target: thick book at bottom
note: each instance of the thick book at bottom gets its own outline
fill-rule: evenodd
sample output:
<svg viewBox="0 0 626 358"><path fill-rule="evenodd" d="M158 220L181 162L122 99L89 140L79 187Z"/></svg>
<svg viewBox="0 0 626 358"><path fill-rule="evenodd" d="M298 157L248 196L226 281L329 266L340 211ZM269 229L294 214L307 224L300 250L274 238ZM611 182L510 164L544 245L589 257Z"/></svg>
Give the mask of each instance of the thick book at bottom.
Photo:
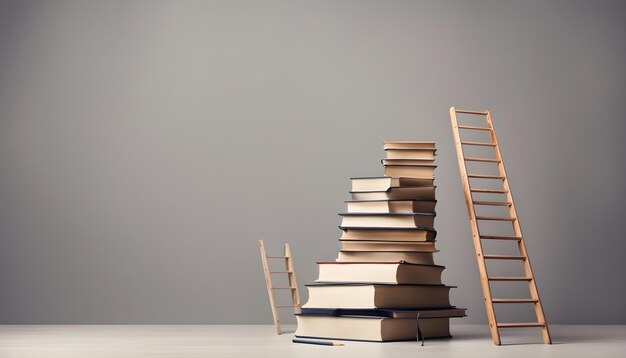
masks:
<svg viewBox="0 0 626 358"><path fill-rule="evenodd" d="M298 314L297 319L297 329L294 336L299 337L344 340L350 340L384 342L418 340L418 321L421 337L426 339L451 337L449 327L449 318L430 318L424 319L398 318L367 316L330 316L306 315Z"/></svg>

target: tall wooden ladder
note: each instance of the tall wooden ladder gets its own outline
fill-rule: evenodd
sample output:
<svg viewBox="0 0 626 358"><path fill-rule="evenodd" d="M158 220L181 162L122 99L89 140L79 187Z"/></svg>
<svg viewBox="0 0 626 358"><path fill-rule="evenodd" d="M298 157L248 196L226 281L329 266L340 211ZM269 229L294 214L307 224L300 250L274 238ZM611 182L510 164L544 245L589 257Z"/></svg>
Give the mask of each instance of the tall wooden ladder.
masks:
<svg viewBox="0 0 626 358"><path fill-rule="evenodd" d="M284 248L284 254L281 256L268 256L264 244L263 240L259 240L259 245L264 274L275 327L277 335L283 334L281 327L280 319L278 310L284 308L293 308L295 314L299 314L301 311L301 304L291 251L288 243L285 243ZM276 300L275 293L276 290L289 290L291 294L292 304L290 305L278 305ZM284 287L275 287L272 282L272 274L286 274L288 277L288 286ZM272 259L284 260L285 267L285 271L272 271L271 272L269 262Z"/></svg>
<svg viewBox="0 0 626 358"><path fill-rule="evenodd" d="M450 115L461 178L468 210L472 234L490 330L495 345L501 345L500 329L507 328L539 327L545 344L551 344L551 338L534 277L525 243L502 158L489 110L479 111L461 110L451 106ZM494 304L533 304L536 317L536 321L527 323L501 323L497 321ZM491 284L495 281L527 281L531 298L493 298ZM488 273L486 261L490 260L519 260L523 265L524 276L519 277L493 276ZM507 240L516 241L519 251L519 255L495 255L483 253L483 240ZM478 223L488 221L508 221L512 224L513 236L504 236L481 233ZM497 165L499 175L468 174L467 162L479 162ZM476 215L476 206L496 206L508 208L508 217ZM477 157L466 157L463 149L470 146L492 147L493 151L493 158ZM468 131L484 131L489 133L490 142L464 141L461 137L461 130ZM459 125L457 121L457 114L461 114L485 117L486 126ZM489 179L501 181L503 187L496 189L488 189L473 187L470 183L471 178L482 179ZM504 195L504 201L487 201L474 199L475 194L487 194L495 196Z"/></svg>

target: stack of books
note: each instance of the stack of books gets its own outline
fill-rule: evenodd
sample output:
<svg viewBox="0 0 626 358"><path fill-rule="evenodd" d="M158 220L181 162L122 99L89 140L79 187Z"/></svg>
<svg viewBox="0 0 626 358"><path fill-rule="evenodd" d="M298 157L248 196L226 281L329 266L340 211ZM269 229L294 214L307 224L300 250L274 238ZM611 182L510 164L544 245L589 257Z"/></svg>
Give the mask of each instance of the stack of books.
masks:
<svg viewBox="0 0 626 358"><path fill-rule="evenodd" d="M295 336L300 337L373 341L381 342L450 337L449 318L465 316L465 309L452 306L449 299L450 286L443 285L441 278L444 267L434 264L436 230L434 226L436 202L434 180L435 142L384 142L386 158L382 160L385 176L352 178L351 200L347 201L347 212L338 214L342 217L341 249L335 262L318 262L319 278L315 283L307 285L310 298L297 316L298 327Z"/></svg>

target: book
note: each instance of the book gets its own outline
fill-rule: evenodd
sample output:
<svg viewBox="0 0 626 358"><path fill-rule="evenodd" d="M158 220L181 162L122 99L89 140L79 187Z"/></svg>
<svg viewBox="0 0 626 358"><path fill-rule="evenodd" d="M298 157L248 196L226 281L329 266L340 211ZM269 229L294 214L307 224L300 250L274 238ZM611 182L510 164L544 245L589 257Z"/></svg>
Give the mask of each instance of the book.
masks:
<svg viewBox="0 0 626 358"><path fill-rule="evenodd" d="M434 318L417 320L412 318L396 318L369 316L327 316L296 314L297 328L295 337L306 338L350 340L381 342L404 341L414 341L420 338L446 338L451 337L449 327L449 318ZM421 336L418 338L418 323Z"/></svg>
<svg viewBox="0 0 626 358"><path fill-rule="evenodd" d="M438 252L435 246L435 242L417 242L407 241L403 242L374 240L369 241L347 240L340 239L342 246L341 252L345 253L350 252L362 252L366 251L387 252L425 253L431 253Z"/></svg>
<svg viewBox="0 0 626 358"><path fill-rule="evenodd" d="M434 226L434 221L436 214L432 213L341 213L338 215L342 216L341 227L386 227L409 228L427 227L430 228Z"/></svg>
<svg viewBox="0 0 626 358"><path fill-rule="evenodd" d="M383 191L360 191L358 192L350 191L353 200L383 200L406 199L423 199L434 200L435 196L436 186L413 186L409 187L406 186L402 187L391 187L387 190Z"/></svg>
<svg viewBox="0 0 626 358"><path fill-rule="evenodd" d="M367 212L380 213L411 213L415 212L426 213L434 213L437 201L428 199L402 199L398 200L374 200L344 201L347 205L347 211L351 213Z"/></svg>
<svg viewBox="0 0 626 358"><path fill-rule="evenodd" d="M387 159L398 159L421 160L427 160L434 161L436 154L436 149L410 149L396 148L394 149L390 148L385 150Z"/></svg>
<svg viewBox="0 0 626 358"><path fill-rule="evenodd" d="M379 241L434 241L437 233L434 229L430 228L378 228L356 227L347 227L341 226L343 233L340 240L349 240L366 241L370 240Z"/></svg>
<svg viewBox="0 0 626 358"><path fill-rule="evenodd" d="M431 165L421 165L399 164L384 164L384 175L387 176L417 177L424 178L434 178L434 171L437 166Z"/></svg>
<svg viewBox="0 0 626 358"><path fill-rule="evenodd" d="M351 262L374 261L380 262L391 261L404 261L410 263L423 264L427 264L431 265L434 264L434 260L432 252L413 252L391 251L371 251L374 249L378 249L374 244L374 247L368 247L369 250L365 251L351 251L342 249L338 254L337 262Z"/></svg>
<svg viewBox="0 0 626 358"><path fill-rule="evenodd" d="M380 317L417 319L417 315L419 314L419 319L438 318L465 317L466 315L466 309L453 306L450 307L413 310L409 309L347 309L325 308L303 308L300 313L303 315L336 316L371 316Z"/></svg>
<svg viewBox="0 0 626 358"><path fill-rule="evenodd" d="M435 142L430 141L426 142L402 141L384 141L384 150L393 149L426 149L435 150Z"/></svg>
<svg viewBox="0 0 626 358"><path fill-rule="evenodd" d="M386 191L392 187L407 186L432 186L435 179L429 178L405 177L382 177L357 177L351 178L352 190L354 192L369 191Z"/></svg>
<svg viewBox="0 0 626 358"><path fill-rule="evenodd" d="M427 165L435 167L434 164L434 160L418 159L394 159L386 158L381 160L382 165L419 165L417 166Z"/></svg>
<svg viewBox="0 0 626 358"><path fill-rule="evenodd" d="M413 309L424 308L442 308L450 306L449 293L451 286L437 285L422 285L366 283L318 283L305 285L309 293L308 302L302 307L311 308L363 308L367 309L384 308L409 308Z"/></svg>
<svg viewBox="0 0 626 358"><path fill-rule="evenodd" d="M412 284L437 285L442 285L441 276L445 267L437 265L413 264L399 261L397 262L317 262L319 267L319 275L316 282L375 283Z"/></svg>

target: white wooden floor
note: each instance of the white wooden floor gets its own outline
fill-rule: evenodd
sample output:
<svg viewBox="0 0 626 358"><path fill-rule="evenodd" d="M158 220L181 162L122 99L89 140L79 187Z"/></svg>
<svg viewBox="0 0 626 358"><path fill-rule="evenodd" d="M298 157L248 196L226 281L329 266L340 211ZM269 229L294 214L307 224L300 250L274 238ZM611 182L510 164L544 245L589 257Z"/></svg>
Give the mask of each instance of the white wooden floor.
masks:
<svg viewBox="0 0 626 358"><path fill-rule="evenodd" d="M504 346L496 347L492 343L486 326L461 325L452 327L453 339L427 341L423 348L415 342L381 343L347 342L343 347L316 346L291 343L292 333L275 336L272 326L73 326L54 326L0 326L0 357L16 358L27 357L192 357L216 358L227 357L308 357L320 358L345 357L478 357L484 358L495 357L626 357L626 326L550 326L554 345L541 345L539 332L532 329L512 330L503 339Z"/></svg>

